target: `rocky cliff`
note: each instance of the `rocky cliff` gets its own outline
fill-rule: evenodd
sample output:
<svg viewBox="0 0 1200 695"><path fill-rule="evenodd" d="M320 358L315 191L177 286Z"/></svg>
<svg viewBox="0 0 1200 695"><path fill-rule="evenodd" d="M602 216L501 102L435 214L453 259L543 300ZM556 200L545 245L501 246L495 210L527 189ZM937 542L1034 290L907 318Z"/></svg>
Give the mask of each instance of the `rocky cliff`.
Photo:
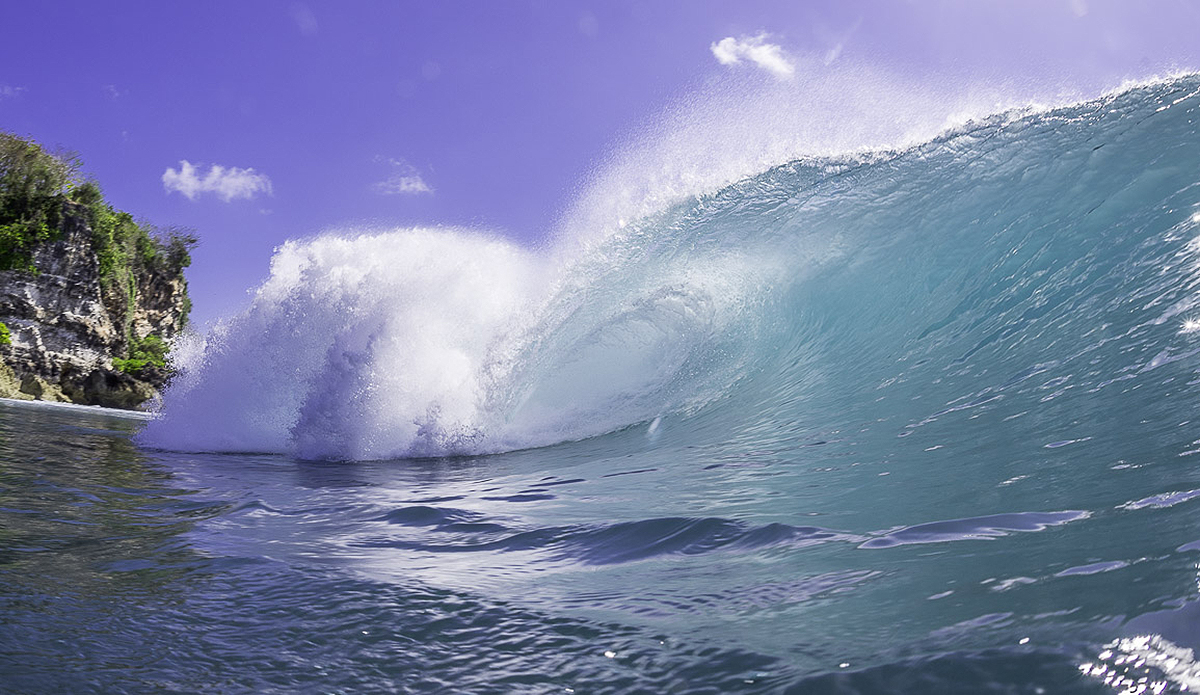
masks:
<svg viewBox="0 0 1200 695"><path fill-rule="evenodd" d="M86 204L64 200L56 230L30 250L33 269L0 270L0 322L8 326L12 343L0 346L0 397L33 398L131 409L154 397L170 374L149 364L132 370L125 359L131 356L131 348L152 336L168 344L184 329L190 304L185 280L178 263L132 263L119 274L104 277L93 221Z"/></svg>

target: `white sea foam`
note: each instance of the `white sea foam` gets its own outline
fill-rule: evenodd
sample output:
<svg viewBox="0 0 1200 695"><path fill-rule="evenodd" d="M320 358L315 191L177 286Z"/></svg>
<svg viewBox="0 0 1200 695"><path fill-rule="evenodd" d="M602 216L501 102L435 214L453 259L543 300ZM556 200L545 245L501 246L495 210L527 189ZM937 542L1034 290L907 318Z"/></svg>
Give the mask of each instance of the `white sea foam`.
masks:
<svg viewBox="0 0 1200 695"><path fill-rule="evenodd" d="M243 314L225 322L209 335L202 350L188 349L180 361L184 376L167 392L168 408L144 436L150 444L183 449L289 452L311 457L374 458L449 449L476 436L484 360L497 335L513 328L523 312L528 311L541 270L530 253L498 239L456 230L414 229L354 236L326 236L311 241L286 243L273 259L271 275Z"/></svg>

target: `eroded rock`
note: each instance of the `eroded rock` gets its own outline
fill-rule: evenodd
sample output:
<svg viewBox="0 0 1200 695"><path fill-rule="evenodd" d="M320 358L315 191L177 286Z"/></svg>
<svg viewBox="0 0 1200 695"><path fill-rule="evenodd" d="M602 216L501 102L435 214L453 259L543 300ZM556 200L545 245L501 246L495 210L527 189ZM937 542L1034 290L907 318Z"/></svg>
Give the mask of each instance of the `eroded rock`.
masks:
<svg viewBox="0 0 1200 695"><path fill-rule="evenodd" d="M185 326L188 307L186 282L181 274L142 269L135 270L133 302L129 302L124 294L104 289L90 229L81 206L67 203L58 240L41 245L32 257L39 272L0 271L0 321L9 327L12 344L0 347L0 357L12 379L0 371L0 396L62 401L122 408L134 408L155 396L169 375L161 370L149 370L142 380L114 369L113 359L125 356L130 336L137 341L153 333L169 343Z"/></svg>

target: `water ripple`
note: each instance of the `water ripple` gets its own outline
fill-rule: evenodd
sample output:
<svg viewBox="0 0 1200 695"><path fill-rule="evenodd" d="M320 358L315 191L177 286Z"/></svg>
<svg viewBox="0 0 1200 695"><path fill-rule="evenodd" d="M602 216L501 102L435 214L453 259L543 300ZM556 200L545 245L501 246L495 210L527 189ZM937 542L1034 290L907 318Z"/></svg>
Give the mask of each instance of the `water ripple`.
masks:
<svg viewBox="0 0 1200 695"><path fill-rule="evenodd" d="M368 539L357 543L361 547L384 547L436 553L551 550L556 557L597 565L626 563L666 555L698 555L721 549L753 549L779 545L797 548L833 541L859 541L862 537L813 526L793 526L777 523L755 526L720 518L665 517L596 526L569 526L510 532L504 536L481 541L474 533L449 535L445 541L389 537ZM407 507L384 515L380 520L412 526L426 526L435 531L476 531L486 535L509 530L499 524L482 522L482 517L458 510Z"/></svg>
<svg viewBox="0 0 1200 695"><path fill-rule="evenodd" d="M1089 517L1091 512L1070 510L1058 512L1028 512L999 514L927 523L903 528L869 540L861 544L861 548L884 548L902 545L932 543L963 540L989 539L1006 536L1011 532L1034 532Z"/></svg>

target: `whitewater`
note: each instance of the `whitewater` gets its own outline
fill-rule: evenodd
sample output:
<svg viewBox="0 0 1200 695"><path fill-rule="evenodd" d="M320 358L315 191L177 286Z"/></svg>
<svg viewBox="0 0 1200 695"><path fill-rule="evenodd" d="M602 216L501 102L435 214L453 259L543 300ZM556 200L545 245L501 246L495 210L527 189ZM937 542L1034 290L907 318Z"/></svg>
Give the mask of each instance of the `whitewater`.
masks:
<svg viewBox="0 0 1200 695"><path fill-rule="evenodd" d="M545 245L528 249L487 230L436 227L338 229L283 244L245 309L173 349L179 373L152 416L0 404L0 691L631 693L1180 693L1200 688L1200 560L1200 76L1188 73L1128 84L1096 97L952 100L864 75L792 85L687 100L613 150L569 205Z"/></svg>

